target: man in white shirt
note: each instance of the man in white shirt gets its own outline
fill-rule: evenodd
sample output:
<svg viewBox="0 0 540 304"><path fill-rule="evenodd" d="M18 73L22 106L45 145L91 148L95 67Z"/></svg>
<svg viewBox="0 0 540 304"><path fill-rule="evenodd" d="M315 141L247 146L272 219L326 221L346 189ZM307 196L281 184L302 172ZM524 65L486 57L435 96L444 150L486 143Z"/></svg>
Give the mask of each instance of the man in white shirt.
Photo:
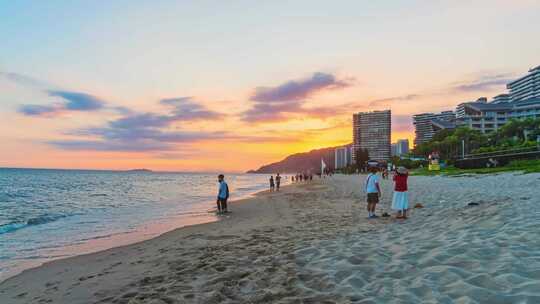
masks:
<svg viewBox="0 0 540 304"><path fill-rule="evenodd" d="M375 213L376 204L379 202L379 197L381 196L381 192L379 183L379 179L377 175L377 167L369 167L369 173L366 179L365 187L365 191L367 195L367 204L368 218L376 218L378 217Z"/></svg>

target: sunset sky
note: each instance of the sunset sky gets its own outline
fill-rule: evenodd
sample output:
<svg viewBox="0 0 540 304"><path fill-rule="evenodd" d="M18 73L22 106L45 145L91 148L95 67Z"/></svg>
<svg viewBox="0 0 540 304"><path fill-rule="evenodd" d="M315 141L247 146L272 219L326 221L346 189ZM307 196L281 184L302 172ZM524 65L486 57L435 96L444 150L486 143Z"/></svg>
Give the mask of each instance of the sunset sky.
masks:
<svg viewBox="0 0 540 304"><path fill-rule="evenodd" d="M411 114L454 109L458 103L505 93L505 83L527 73L528 68L540 65L540 1L174 1L1 1L0 10L0 167L121 169L144 168L173 171L213 171L240 172L279 160L292 153L350 143L352 139L352 112L391 109L393 116L393 140L414 137Z"/></svg>

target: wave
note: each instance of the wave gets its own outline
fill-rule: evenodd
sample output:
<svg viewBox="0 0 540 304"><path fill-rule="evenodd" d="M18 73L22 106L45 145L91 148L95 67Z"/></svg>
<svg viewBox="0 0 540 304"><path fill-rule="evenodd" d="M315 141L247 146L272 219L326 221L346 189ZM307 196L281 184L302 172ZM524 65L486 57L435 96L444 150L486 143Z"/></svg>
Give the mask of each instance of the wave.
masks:
<svg viewBox="0 0 540 304"><path fill-rule="evenodd" d="M25 223L20 223L14 222L16 223L7 223L9 224L0 225L0 234L3 234L15 231L16 230L26 227L28 225Z"/></svg>
<svg viewBox="0 0 540 304"><path fill-rule="evenodd" d="M46 215L28 219L24 223L23 221L13 222L6 224L0 225L0 235L3 234L8 233L31 226L39 225L48 223L53 222L61 218L66 217L66 215Z"/></svg>

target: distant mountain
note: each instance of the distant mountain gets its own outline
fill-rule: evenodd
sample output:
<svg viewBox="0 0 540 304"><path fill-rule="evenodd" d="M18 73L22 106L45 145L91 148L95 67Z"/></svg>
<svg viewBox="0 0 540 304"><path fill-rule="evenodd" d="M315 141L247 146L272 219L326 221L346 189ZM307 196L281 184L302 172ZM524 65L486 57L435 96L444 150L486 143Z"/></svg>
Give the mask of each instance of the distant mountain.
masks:
<svg viewBox="0 0 540 304"><path fill-rule="evenodd" d="M251 170L246 173L298 173L303 172L320 173L321 167L321 159L323 159L328 169L333 170L335 162L335 156L334 151L336 147L330 147L328 148L318 149L307 152L294 154L287 157L281 161L266 165L263 166L256 170Z"/></svg>

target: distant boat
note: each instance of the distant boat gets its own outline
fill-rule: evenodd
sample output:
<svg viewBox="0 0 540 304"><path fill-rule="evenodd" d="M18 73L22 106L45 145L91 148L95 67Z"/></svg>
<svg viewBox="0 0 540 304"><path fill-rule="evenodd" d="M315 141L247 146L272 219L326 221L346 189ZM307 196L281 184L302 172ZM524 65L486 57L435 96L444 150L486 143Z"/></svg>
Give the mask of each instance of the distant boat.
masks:
<svg viewBox="0 0 540 304"><path fill-rule="evenodd" d="M151 173L154 171L147 169L131 169L133 170L128 170L124 172L133 173Z"/></svg>

